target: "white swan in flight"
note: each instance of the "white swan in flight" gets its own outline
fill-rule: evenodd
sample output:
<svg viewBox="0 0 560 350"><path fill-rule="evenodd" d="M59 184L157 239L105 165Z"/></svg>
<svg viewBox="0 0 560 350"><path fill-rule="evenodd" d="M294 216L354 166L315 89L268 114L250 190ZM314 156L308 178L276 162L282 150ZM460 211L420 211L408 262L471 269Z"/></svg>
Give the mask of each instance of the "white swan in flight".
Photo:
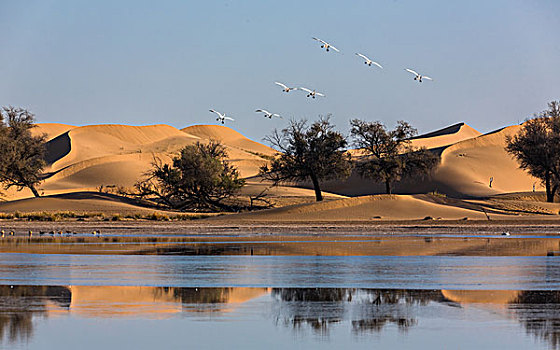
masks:
<svg viewBox="0 0 560 350"><path fill-rule="evenodd" d="M289 87L284 84L279 82L275 82L275 84L281 86L284 92L286 92L286 93L291 91L292 90L297 90L297 88L293 87Z"/></svg>
<svg viewBox="0 0 560 350"><path fill-rule="evenodd" d="M234 119L226 116L225 113L221 113L212 109L209 110L209 111L218 115L219 116L215 119L218 121L222 123L223 124L225 123L225 119L226 120L234 121Z"/></svg>
<svg viewBox="0 0 560 350"><path fill-rule="evenodd" d="M314 97L319 96L325 97L325 95L321 93L314 91L316 90L311 90L304 87L300 87L300 90L302 90L308 93L307 96L308 97L316 98Z"/></svg>
<svg viewBox="0 0 560 350"><path fill-rule="evenodd" d="M366 56L360 53L356 53L356 55L364 59L364 64L368 64L366 65L371 66L373 64L383 69L383 67L378 63L370 59Z"/></svg>
<svg viewBox="0 0 560 350"><path fill-rule="evenodd" d="M338 52L340 52L338 49L329 43L318 38L314 37L313 38L313 39L321 43L321 48L326 48L324 49L328 52L331 48L335 51Z"/></svg>
<svg viewBox="0 0 560 350"><path fill-rule="evenodd" d="M433 79L427 76L422 75L411 69L405 68L405 70L415 75L414 80L419 80L417 81L422 82L422 79L430 80L434 80Z"/></svg>
<svg viewBox="0 0 560 350"><path fill-rule="evenodd" d="M282 118L279 114L269 112L269 111L262 109L257 109L255 112L263 113L265 117L269 117L267 118L272 119L273 117Z"/></svg>

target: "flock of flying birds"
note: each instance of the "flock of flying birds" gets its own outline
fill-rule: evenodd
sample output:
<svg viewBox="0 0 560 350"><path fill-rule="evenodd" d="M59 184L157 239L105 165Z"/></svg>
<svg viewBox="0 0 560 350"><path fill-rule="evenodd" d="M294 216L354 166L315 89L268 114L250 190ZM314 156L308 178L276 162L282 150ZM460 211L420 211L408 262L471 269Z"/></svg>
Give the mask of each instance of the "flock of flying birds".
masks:
<svg viewBox="0 0 560 350"><path fill-rule="evenodd" d="M310 89L303 87L290 87L280 82L275 81L275 84L281 87L283 92L289 93L288 92L296 90L300 90L305 92L307 97L315 99L318 96L325 97L325 94L318 92L314 89ZM331 49L337 52L341 51L331 44L319 38L313 37L312 39L320 43L322 48L328 53ZM428 76L423 75L409 68L405 68L406 71L414 75L414 80L421 83L424 80L434 80ZM235 120L224 113L222 113L213 109L208 110L217 115L216 120L222 124L224 124L226 120L233 121ZM363 59L365 64L371 67L373 65L383 69L382 65L374 61L362 53L356 53L355 55ZM270 119L275 118L282 118L282 116L276 113L272 113L264 109L257 109L255 112L264 114L262 115Z"/></svg>

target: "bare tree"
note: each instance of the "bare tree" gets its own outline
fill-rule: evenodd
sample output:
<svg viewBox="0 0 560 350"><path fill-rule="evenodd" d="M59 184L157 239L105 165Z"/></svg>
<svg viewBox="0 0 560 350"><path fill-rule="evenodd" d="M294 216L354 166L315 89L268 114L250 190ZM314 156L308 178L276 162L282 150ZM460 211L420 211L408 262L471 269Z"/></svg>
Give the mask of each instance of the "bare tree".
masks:
<svg viewBox="0 0 560 350"><path fill-rule="evenodd" d="M292 120L287 128L280 131L274 130L272 134L264 138L275 148L282 153L272 160L270 166L266 165L261 168L261 173L265 179L271 180L276 184L295 181L311 181L313 185L317 202L323 200L320 184L323 180L336 179L343 179L349 177L351 170L350 156L345 149L347 142L342 134L334 130L334 126L330 124L329 117L321 118L308 126L306 120L296 121Z"/></svg>
<svg viewBox="0 0 560 350"><path fill-rule="evenodd" d="M416 135L417 131L407 122L399 121L396 128L391 131L387 131L385 126L380 121L370 122L354 119L351 123L351 133L355 145L362 153L357 162L357 169L361 176L385 183L386 194L391 194L393 185L404 177L417 175L421 176L429 174L437 165L439 161L438 157L431 152L424 148L415 148L411 145L410 138Z"/></svg>
<svg viewBox="0 0 560 350"><path fill-rule="evenodd" d="M531 175L539 179L544 183L546 191L547 202L553 202L560 185L560 102L554 101L548 104L549 109L538 114L524 123L520 131L515 136L506 138L506 151L514 156L519 163L520 168L524 169Z"/></svg>
<svg viewBox="0 0 560 350"><path fill-rule="evenodd" d="M34 126L34 115L25 109L12 107L3 107L0 111L0 181L4 186L5 190L15 186L18 191L28 187L37 198L41 196L35 187L43 180L43 170L45 165L46 143L46 138L44 135L40 136L33 136L30 131Z"/></svg>

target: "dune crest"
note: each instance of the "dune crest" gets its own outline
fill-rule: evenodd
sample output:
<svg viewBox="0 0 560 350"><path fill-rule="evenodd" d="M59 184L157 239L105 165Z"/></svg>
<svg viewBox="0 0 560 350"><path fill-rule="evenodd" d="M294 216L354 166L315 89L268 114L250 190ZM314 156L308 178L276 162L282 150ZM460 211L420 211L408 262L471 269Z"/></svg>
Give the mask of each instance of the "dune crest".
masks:
<svg viewBox="0 0 560 350"><path fill-rule="evenodd" d="M33 136L46 135L48 141L72 129L76 128L76 126L58 123L37 123L34 128L30 129Z"/></svg>
<svg viewBox="0 0 560 350"><path fill-rule="evenodd" d="M439 130L418 136L412 139L412 146L417 147L436 148L450 145L482 135L483 134L468 125L464 123L459 123Z"/></svg>

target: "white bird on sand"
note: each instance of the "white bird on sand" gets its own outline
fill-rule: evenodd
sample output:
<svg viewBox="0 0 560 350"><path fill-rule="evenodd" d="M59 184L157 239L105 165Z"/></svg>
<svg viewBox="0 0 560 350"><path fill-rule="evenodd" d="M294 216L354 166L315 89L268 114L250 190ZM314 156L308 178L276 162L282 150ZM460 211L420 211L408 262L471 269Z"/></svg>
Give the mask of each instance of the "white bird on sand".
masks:
<svg viewBox="0 0 560 350"><path fill-rule="evenodd" d="M297 90L297 88L293 87L289 87L284 84L279 82L275 82L275 84L280 86L282 87L284 92L286 92L286 93L291 91L292 90Z"/></svg>
<svg viewBox="0 0 560 350"><path fill-rule="evenodd" d="M225 113L221 113L212 109L209 110L209 111L214 113L218 115L219 116L215 119L218 121L222 123L223 124L225 123L225 119L226 120L234 121L234 119L226 116Z"/></svg>
<svg viewBox="0 0 560 350"><path fill-rule="evenodd" d="M258 109L254 112L259 112L264 114L264 116L270 118L268 119L272 119L274 117L283 118L278 114L269 112L269 111L262 109Z"/></svg>
<svg viewBox="0 0 560 350"><path fill-rule="evenodd" d="M325 95L321 93L314 91L316 90L311 90L304 87L300 87L300 90L302 90L308 93L307 96L308 97L316 98L314 97L319 96L325 97Z"/></svg>
<svg viewBox="0 0 560 350"><path fill-rule="evenodd" d="M313 38L313 39L321 43L321 48L326 48L324 49L328 52L331 48L337 52L341 52L338 49L329 43L318 38L314 37Z"/></svg>
<svg viewBox="0 0 560 350"><path fill-rule="evenodd" d="M411 69L405 68L405 70L415 75L414 80L419 80L417 81L422 82L422 79L430 80L434 80L433 79L427 76L422 75Z"/></svg>
<svg viewBox="0 0 560 350"><path fill-rule="evenodd" d="M379 67L379 68L383 68L380 64L370 59L366 56L360 53L356 53L356 55L364 59L364 64L368 64L366 65L371 66L373 64Z"/></svg>

